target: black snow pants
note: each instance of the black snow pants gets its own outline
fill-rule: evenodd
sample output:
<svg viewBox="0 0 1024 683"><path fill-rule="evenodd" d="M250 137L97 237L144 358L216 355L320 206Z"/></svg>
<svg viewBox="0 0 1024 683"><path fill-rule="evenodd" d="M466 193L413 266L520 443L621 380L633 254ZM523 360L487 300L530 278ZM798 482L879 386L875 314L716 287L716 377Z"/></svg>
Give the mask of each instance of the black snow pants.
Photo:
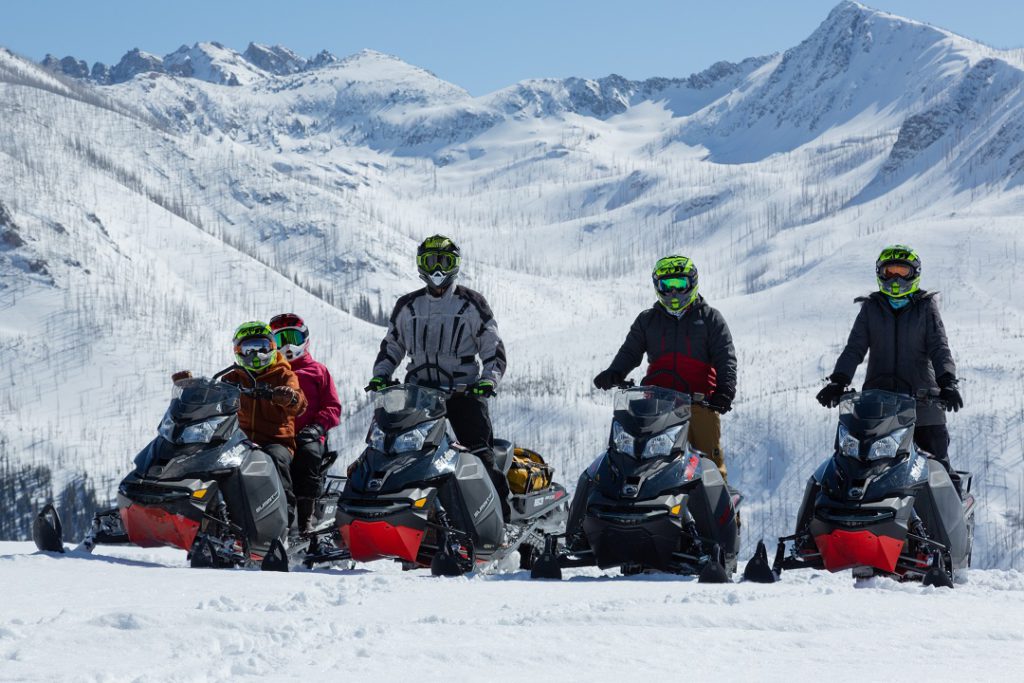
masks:
<svg viewBox="0 0 1024 683"><path fill-rule="evenodd" d="M296 500L297 514L297 527L300 532L311 531L315 504L317 498L320 494L322 483L321 465L325 450L325 442L321 439L306 442L299 440L294 456L291 461L290 468Z"/></svg>
<svg viewBox="0 0 1024 683"><path fill-rule="evenodd" d="M497 469L493 453L493 431L485 398L457 395L447 399L447 416L458 441L482 460L488 468L488 472L499 498L504 518L507 523L511 517L511 511L508 500L510 492L505 474Z"/></svg>
<svg viewBox="0 0 1024 683"><path fill-rule="evenodd" d="M291 473L292 452L284 445L273 443L259 446L262 450L268 454L274 462L280 477L285 493L288 511L288 523L290 528L294 524L296 508L296 502Z"/></svg>

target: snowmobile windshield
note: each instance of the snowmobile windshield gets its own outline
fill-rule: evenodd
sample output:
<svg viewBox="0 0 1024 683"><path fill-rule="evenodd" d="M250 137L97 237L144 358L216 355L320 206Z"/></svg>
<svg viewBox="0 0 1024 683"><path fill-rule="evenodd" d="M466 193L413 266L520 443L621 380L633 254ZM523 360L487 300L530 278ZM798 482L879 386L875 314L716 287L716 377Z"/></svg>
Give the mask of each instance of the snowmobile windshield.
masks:
<svg viewBox="0 0 1024 683"><path fill-rule="evenodd" d="M840 422L858 439L877 439L892 433L899 429L913 425L916 419L917 404L914 397L882 390L873 389L852 395L840 402Z"/></svg>
<svg viewBox="0 0 1024 683"><path fill-rule="evenodd" d="M689 420L691 408L691 399L689 395L666 388L647 385L627 389L617 392L614 399L614 415L616 420L629 431L638 434L653 434L677 425L685 423Z"/></svg>
<svg viewBox="0 0 1024 683"><path fill-rule="evenodd" d="M445 415L445 405L446 393L440 390L408 384L404 384L386 388L377 392L374 399L375 417L381 428L386 430L409 429L423 422L437 419Z"/></svg>
<svg viewBox="0 0 1024 683"><path fill-rule="evenodd" d="M213 416L232 414L238 412L240 391L234 385L205 378L190 378L176 382L172 389L172 397L169 413L176 422L189 422L206 419Z"/></svg>

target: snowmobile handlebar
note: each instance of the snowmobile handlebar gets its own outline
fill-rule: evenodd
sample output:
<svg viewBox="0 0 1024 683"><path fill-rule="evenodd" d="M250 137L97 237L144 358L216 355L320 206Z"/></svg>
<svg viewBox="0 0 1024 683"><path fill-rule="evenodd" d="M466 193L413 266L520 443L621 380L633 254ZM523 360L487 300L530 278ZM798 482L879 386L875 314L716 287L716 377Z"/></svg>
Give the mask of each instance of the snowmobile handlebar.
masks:
<svg viewBox="0 0 1024 683"><path fill-rule="evenodd" d="M266 383L257 381L256 377L246 368L240 365L234 364L214 374L212 379L216 381L223 381L220 379L234 370L240 369L250 381L252 386L248 387L230 382L226 383L236 386L242 395L249 396L257 400L272 400L273 396L273 387Z"/></svg>

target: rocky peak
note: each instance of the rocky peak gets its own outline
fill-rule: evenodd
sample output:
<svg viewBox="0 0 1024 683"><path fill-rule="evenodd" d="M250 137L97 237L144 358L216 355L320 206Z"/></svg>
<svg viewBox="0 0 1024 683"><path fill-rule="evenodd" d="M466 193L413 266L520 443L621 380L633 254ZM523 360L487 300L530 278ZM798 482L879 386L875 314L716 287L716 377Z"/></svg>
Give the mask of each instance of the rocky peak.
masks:
<svg viewBox="0 0 1024 683"><path fill-rule="evenodd" d="M242 56L253 65L267 72L278 75L286 75L296 73L306 68L307 61L291 50L281 45L269 46L250 42Z"/></svg>

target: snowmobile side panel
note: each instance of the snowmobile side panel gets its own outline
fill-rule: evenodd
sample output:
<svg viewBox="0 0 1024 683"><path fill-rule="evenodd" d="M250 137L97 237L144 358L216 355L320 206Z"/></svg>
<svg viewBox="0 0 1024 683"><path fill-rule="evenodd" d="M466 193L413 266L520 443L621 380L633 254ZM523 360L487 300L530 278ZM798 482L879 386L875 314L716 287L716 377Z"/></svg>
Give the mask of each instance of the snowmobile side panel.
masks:
<svg viewBox="0 0 1024 683"><path fill-rule="evenodd" d="M948 548L953 570L961 569L967 566L967 559L970 553L970 533L964 513L963 501L957 493L953 483L944 467L939 462L928 458L928 470L927 485L918 490L915 501L915 509L931 537Z"/></svg>
<svg viewBox="0 0 1024 683"><path fill-rule="evenodd" d="M283 537L287 529L287 503L283 487L273 462L269 455L260 450L250 450L241 465L223 484L224 498L230 517L242 526L252 551L262 554L268 550L272 542Z"/></svg>
<svg viewBox="0 0 1024 683"><path fill-rule="evenodd" d="M445 508L452 517L456 527L470 531L475 547L479 550L485 552L493 550L499 546L503 537L503 523L501 509L497 494L486 467L478 457L470 453L460 452L457 456L454 475L439 489L440 499Z"/></svg>
<svg viewBox="0 0 1024 683"><path fill-rule="evenodd" d="M125 528L132 543L142 547L155 547L168 545L187 550L191 549L195 537L199 530L200 522L180 514L174 514L162 508L136 504L130 504L121 508L120 512Z"/></svg>
<svg viewBox="0 0 1024 683"><path fill-rule="evenodd" d="M855 531L836 529L829 533L816 535L814 539L822 557L826 569L833 572L859 566L870 566L890 573L895 571L897 562L904 545L903 540L883 535L877 535L869 530Z"/></svg>

